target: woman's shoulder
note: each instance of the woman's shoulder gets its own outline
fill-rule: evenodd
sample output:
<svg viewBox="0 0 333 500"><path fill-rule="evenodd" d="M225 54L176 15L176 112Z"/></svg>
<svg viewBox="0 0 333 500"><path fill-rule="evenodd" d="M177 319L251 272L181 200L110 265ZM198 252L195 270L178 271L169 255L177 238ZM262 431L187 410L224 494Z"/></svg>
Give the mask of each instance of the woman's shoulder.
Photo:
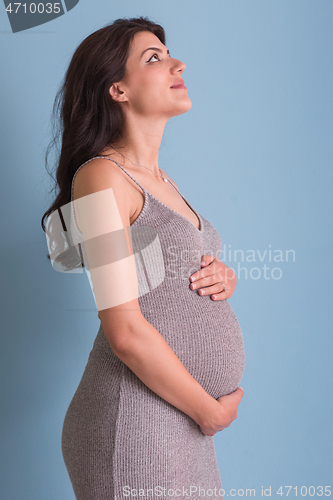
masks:
<svg viewBox="0 0 333 500"><path fill-rule="evenodd" d="M112 188L126 197L127 190L128 189L120 168L116 164L116 163L106 158L97 158L92 159L80 166L75 175L73 181L73 198L76 199L86 195L106 189Z"/></svg>
<svg viewBox="0 0 333 500"><path fill-rule="evenodd" d="M113 162L100 158L95 158L79 167L75 176L73 186L73 200L75 201L86 196L101 192L112 188L113 196L101 196L94 199L90 198L86 198L87 204L80 204L83 215L89 213L89 220L96 216L97 212L105 214L110 213L110 219L115 220L120 215L124 227L130 225L130 220L132 216L132 202L128 187L128 184L121 173L121 169ZM82 231L79 220L85 216L78 214L77 219L79 223L77 227Z"/></svg>
<svg viewBox="0 0 333 500"><path fill-rule="evenodd" d="M118 208L122 214L122 218L127 224L136 209L136 206L131 193L129 185L124 176L121 169L112 161L102 158L95 158L80 167L75 174L73 185L73 200L74 200L108 189L112 189Z"/></svg>

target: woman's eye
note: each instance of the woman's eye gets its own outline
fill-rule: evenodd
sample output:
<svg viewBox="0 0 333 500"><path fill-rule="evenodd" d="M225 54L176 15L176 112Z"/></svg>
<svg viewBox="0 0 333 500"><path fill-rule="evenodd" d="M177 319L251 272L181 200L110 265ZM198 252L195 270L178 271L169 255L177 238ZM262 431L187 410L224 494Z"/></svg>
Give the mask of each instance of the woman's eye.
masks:
<svg viewBox="0 0 333 500"><path fill-rule="evenodd" d="M152 58L156 56L159 60L158 54L157 56L156 52L155 55L154 53L148 61L149 62L150 62Z"/></svg>

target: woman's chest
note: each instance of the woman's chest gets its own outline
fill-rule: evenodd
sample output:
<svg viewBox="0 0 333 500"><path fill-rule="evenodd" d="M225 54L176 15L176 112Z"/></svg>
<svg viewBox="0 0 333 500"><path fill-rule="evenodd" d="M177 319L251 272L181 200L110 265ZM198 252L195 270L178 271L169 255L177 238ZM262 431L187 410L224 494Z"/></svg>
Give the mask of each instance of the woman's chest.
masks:
<svg viewBox="0 0 333 500"><path fill-rule="evenodd" d="M144 186L146 191L144 194L135 182L134 184L129 178L130 186L129 184L131 204L132 202L130 222L132 225L144 208L146 195L152 197L163 206L185 218L195 226L199 230L201 230L200 221L196 214L176 189L168 181L167 183Z"/></svg>

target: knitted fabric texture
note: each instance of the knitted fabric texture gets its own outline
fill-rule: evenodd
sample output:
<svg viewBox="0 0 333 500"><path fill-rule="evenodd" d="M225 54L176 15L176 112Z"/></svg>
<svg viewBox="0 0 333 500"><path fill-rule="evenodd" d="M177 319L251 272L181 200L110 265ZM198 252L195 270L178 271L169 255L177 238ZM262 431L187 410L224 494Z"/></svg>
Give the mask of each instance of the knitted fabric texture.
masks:
<svg viewBox="0 0 333 500"><path fill-rule="evenodd" d="M152 391L113 353L101 323L80 382L66 412L62 433L62 453L77 500L123 500L127 497L157 498L190 498L199 500L213 494L206 491L211 490L222 500L222 486L212 437L204 435L195 421ZM200 262L203 254L219 255L221 251L221 240L217 230L180 195L198 217L199 229L189 220L164 204L143 188L125 169L115 162L141 188L145 198L143 209L132 225L133 248L137 250L138 273L140 285L139 305L143 315L160 333L189 372L213 398L232 393L238 386L244 372L245 358L242 332L234 311L227 300L215 301L209 296L200 296L197 290L190 290L190 276L201 268ZM158 234L158 245L148 254L141 250L148 247L141 240L145 227ZM74 219L71 230L74 236L82 235ZM161 260L163 264L163 275L161 275ZM72 184L72 201L73 195L74 176Z"/></svg>

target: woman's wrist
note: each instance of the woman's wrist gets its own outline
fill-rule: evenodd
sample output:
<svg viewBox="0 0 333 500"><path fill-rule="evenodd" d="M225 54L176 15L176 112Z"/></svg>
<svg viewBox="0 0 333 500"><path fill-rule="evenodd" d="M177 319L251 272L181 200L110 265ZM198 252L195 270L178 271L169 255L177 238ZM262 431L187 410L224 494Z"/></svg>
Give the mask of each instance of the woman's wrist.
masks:
<svg viewBox="0 0 333 500"><path fill-rule="evenodd" d="M203 400L201 404L198 408L196 413L193 418L200 427L208 427L215 426L215 424L221 420L221 412L222 408L218 401L212 397L207 393L207 397Z"/></svg>

